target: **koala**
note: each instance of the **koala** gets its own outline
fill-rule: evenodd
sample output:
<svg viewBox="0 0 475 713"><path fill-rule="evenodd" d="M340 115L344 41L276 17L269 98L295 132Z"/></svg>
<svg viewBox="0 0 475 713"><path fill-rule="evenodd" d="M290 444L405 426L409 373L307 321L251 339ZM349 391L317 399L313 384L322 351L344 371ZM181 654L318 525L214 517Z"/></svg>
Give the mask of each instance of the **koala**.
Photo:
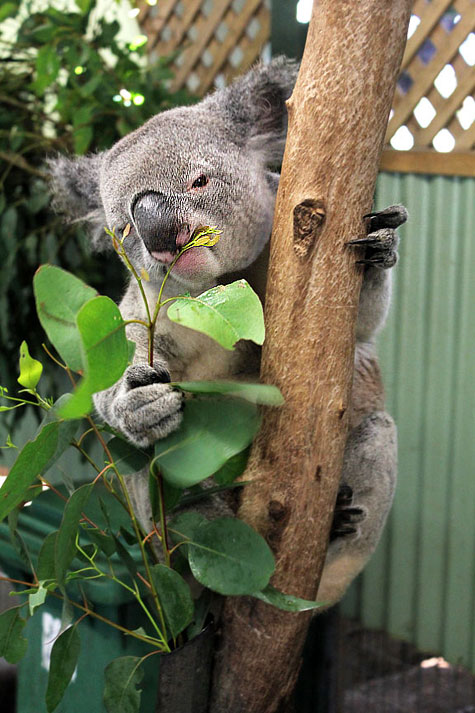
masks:
<svg viewBox="0 0 475 713"><path fill-rule="evenodd" d="M214 247L189 250L178 259L163 294L169 297L188 291L195 296L209 288L244 276L264 298L266 249L271 232L275 199L287 128L286 99L290 96L298 69L294 62L279 57L268 64L258 65L236 81L192 106L172 109L155 116L103 153L77 158L55 157L49 163L56 209L88 224L94 245L99 249L110 242L103 227L114 228L119 236L128 224L132 227L124 245L128 256L138 273L144 267L151 280L143 284L150 304L155 303L161 281L180 247L186 244L199 226L219 226L223 235ZM366 217L368 234L364 239L350 241L348 250L356 245L365 246L364 277L358 315L351 427L347 443L327 558L317 599L330 603L336 602L375 549L392 500L396 479L396 427L384 408L383 392L373 339L384 322L390 301L392 267L396 264L398 239L395 229L407 219L403 206L394 206ZM114 386L95 396L95 407L102 418L139 447L146 447L178 428L182 418L182 395L168 384L172 380L257 378L260 358L258 347L243 341L230 353L206 336L170 322L163 310L156 325L153 368L148 365L145 329L139 325L128 325L128 336L136 342L134 362ZM146 319L136 280L131 280L119 307L125 319ZM129 484L139 515L145 522L149 516L146 481L135 477Z"/></svg>

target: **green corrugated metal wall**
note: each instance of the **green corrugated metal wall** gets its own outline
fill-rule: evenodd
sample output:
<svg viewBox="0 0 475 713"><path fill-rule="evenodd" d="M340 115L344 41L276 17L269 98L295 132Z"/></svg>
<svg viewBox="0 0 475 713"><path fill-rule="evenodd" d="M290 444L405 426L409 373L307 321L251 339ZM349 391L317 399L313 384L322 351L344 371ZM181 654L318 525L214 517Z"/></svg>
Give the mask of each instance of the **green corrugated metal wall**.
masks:
<svg viewBox="0 0 475 713"><path fill-rule="evenodd" d="M344 613L358 617L367 627L384 629L396 636L410 641L422 650L438 652L452 662L475 668L475 189L475 180L469 178L384 174L378 178L377 207L381 208L396 202L403 202L410 212L410 222L401 230L400 261L396 269L393 307L380 341L379 349L385 380L388 408L396 419L399 435L399 477L397 495L383 539L367 569L349 592L343 606Z"/></svg>

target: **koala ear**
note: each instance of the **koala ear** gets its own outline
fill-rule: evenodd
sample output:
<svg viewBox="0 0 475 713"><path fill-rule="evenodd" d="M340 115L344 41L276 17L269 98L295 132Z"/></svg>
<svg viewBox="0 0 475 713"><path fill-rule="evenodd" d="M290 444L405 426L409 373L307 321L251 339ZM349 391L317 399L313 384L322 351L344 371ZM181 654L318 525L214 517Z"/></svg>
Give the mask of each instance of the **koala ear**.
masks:
<svg viewBox="0 0 475 713"><path fill-rule="evenodd" d="M268 165L281 163L287 128L287 112L285 103L292 93L298 71L298 63L285 57L277 57L268 64L261 63L227 87L211 96L209 100L218 109L225 114L233 129L233 140L241 146L247 145L264 153L265 160Z"/></svg>
<svg viewBox="0 0 475 713"><path fill-rule="evenodd" d="M71 222L82 221L87 223L95 247L100 248L102 242L107 243L102 240L106 223L99 187L99 175L103 154L97 154L89 156L70 159L60 155L47 160L47 166L53 198L52 205L56 211L65 215Z"/></svg>

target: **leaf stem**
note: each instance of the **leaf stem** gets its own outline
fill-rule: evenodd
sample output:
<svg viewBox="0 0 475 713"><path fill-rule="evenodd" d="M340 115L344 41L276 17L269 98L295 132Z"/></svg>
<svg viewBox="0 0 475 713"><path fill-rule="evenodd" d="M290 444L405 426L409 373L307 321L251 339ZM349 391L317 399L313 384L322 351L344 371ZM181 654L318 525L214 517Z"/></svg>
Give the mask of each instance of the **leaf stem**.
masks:
<svg viewBox="0 0 475 713"><path fill-rule="evenodd" d="M165 509L163 483L163 477L160 470L156 465L155 458L150 465L152 475L157 480L159 492L159 509L162 547L166 567L171 567L170 553Z"/></svg>
<svg viewBox="0 0 475 713"><path fill-rule="evenodd" d="M70 604L79 609L85 613L101 621L126 634L151 645L158 645L162 646L162 640L156 639L154 637L144 636L126 628L107 618L97 613L87 606L84 606L73 600L69 600ZM37 588L37 584L7 577L0 576L0 581L6 581L15 584L19 584L31 588ZM56 592L48 591L48 594L63 601L64 597ZM167 644L162 652L168 653L170 650Z"/></svg>

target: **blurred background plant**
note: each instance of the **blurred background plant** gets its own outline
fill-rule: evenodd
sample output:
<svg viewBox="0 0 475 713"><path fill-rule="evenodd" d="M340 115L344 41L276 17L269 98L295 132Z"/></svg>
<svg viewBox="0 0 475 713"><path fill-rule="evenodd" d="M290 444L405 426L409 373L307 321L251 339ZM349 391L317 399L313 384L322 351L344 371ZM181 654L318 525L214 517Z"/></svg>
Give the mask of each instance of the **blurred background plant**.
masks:
<svg viewBox="0 0 475 713"><path fill-rule="evenodd" d="M40 354L42 337L32 298L32 277L38 265L47 262L67 268L104 293L116 297L121 291L124 277L117 261L90 253L86 231L79 225L65 226L63 220L51 211L49 189L44 167L45 158L55 152L85 153L104 150L159 111L194 101L185 91L171 92L167 87L172 74L169 67L172 57L162 57L152 65L147 61L145 50L147 38L133 25L126 41L119 21L103 13L96 0L77 0L66 4L58 0L42 5L31 1L10 0L0 6L0 239L3 248L0 266L0 370L3 385L11 388L16 381L18 350L22 337L26 332L33 353ZM133 17L134 9L125 9L126 17Z"/></svg>

